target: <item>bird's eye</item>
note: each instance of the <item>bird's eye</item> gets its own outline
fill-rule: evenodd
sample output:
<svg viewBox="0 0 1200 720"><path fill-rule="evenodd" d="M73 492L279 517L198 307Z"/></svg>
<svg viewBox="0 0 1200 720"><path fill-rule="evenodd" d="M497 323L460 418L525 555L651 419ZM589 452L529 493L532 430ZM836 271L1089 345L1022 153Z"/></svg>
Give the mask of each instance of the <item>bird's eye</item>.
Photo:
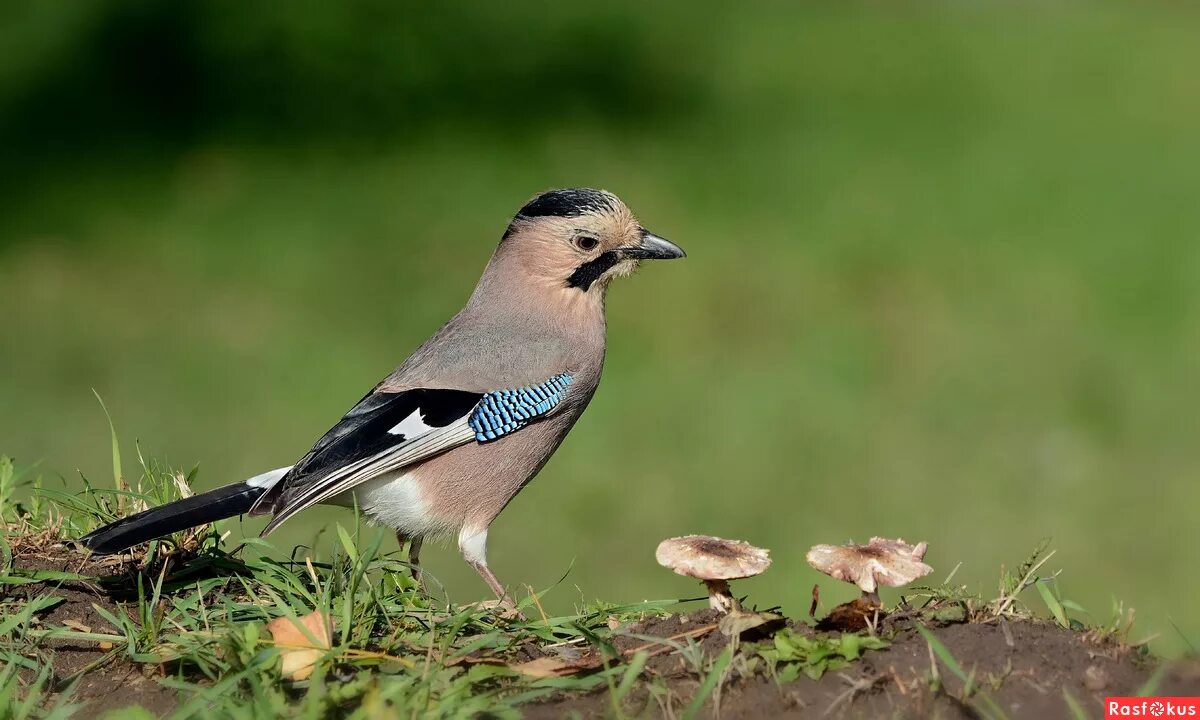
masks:
<svg viewBox="0 0 1200 720"><path fill-rule="evenodd" d="M599 244L599 240L593 237L586 235L578 235L574 237L573 242L578 249L585 251L590 251L595 249Z"/></svg>

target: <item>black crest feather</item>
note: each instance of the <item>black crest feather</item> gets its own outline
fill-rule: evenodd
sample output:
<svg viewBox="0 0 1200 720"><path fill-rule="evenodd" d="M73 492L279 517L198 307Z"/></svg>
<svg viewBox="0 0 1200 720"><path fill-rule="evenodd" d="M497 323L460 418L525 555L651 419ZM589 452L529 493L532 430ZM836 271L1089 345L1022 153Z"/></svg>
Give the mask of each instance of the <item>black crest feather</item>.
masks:
<svg viewBox="0 0 1200 720"><path fill-rule="evenodd" d="M574 217L593 212L613 209L615 200L612 195L604 191L587 188L571 188L547 191L535 197L518 211L518 216L529 218L540 217Z"/></svg>

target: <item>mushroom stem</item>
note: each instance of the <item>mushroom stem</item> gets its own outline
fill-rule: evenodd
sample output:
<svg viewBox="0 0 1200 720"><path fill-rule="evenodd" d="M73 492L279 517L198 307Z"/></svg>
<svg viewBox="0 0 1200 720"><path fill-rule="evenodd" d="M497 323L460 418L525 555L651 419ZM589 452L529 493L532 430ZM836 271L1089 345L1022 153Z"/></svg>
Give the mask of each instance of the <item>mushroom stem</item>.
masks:
<svg viewBox="0 0 1200 720"><path fill-rule="evenodd" d="M708 580L704 581L709 593L710 607L726 613L730 612L736 609L738 604L732 595L728 582L725 580Z"/></svg>

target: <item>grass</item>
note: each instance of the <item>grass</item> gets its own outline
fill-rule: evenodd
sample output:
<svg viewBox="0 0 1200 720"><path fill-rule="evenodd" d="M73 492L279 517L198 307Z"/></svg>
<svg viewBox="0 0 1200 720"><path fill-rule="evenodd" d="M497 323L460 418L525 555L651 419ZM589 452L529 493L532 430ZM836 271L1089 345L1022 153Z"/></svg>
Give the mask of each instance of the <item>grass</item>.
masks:
<svg viewBox="0 0 1200 720"><path fill-rule="evenodd" d="M537 612L536 595L528 596L521 607L537 619L511 623L480 607L436 606L412 578L406 563L380 551L380 533L339 526L329 559L273 560L267 543L247 540L227 550L219 546L219 533L210 527L149 545L148 549L106 564L114 580L133 581L123 608L92 606L114 632L79 631L66 626L44 628L33 618L63 601L55 595L55 584L89 578L97 569L89 563L89 573L58 573L14 567L11 554L34 554L110 518L117 500L159 498L177 491L174 475L143 465L142 492L92 489L63 507L50 500L29 505L14 502L17 479L7 458L0 465L0 505L4 510L6 563L0 578L6 588L37 582L47 589L30 601L6 596L3 636L5 718L62 717L72 709L66 701L75 678L52 672L53 651L43 645L48 641L104 643L113 649L86 669L91 672L118 661L162 667L162 684L180 691L180 704L171 717L267 717L285 712L291 717L376 717L381 708L402 708L424 717L472 717L486 710L501 717L512 715L517 704L573 688L589 689L615 678L614 703L627 695L637 674L638 654L629 667L619 666L580 678L524 679L510 655L533 644L570 645L608 635L611 618L626 621L659 613L678 600L587 608L569 616L548 617ZM334 641L311 678L284 686L279 679L280 653L262 632L261 623L277 617L296 617L314 612L328 613L334 619Z"/></svg>
<svg viewBox="0 0 1200 720"><path fill-rule="evenodd" d="M339 524L321 548L297 548L286 561L265 541L249 538L226 545L223 527L202 526L119 556L92 559L64 548L62 542L148 502L165 502L189 491L182 476L139 458L139 479L129 487L114 443L114 486L92 486L74 496L44 489L36 477L0 457L0 509L4 565L0 569L0 660L0 719L81 717L77 688L97 673L115 683L117 669L154 668L151 681L175 693L149 712L174 718L371 718L385 714L416 717L519 717L534 702L590 692L602 693L607 716L626 717L632 707L654 707L665 717L698 718L723 704L728 687L762 676L784 686L837 673L850 685L827 700L829 714L884 682L906 687L896 672L855 677L843 674L869 653L887 649L904 631L895 619L906 618L928 645L931 661L928 691L974 708L982 717L1008 717L993 698L1006 678L979 679L923 624L1029 622L1036 616L1024 602L1025 590L1046 587L1038 573L1052 555L1042 543L1014 574L1003 574L999 595L991 600L953 584L912 589L885 622L877 617L867 631L815 634L805 623L783 627L773 612L682 629L670 636L637 634L641 623L667 617L681 599L581 606L569 614L549 615L542 604L547 591L526 593L519 605L528 619L505 619L481 604L457 605L421 589L398 551L384 552L380 531ZM281 674L281 660L297 646L280 643L263 625L278 618L299 618L315 613L331 618L333 630L328 645L309 634L299 647L319 649L313 673L305 678ZM1075 619L1063 621L1072 603L1055 599L1047 608L1053 622L1099 646L1146 656L1144 647L1130 648L1124 620L1089 629ZM89 604L97 627L84 626L85 613L52 621L54 611L71 603L77 609ZM961 689L950 695L939 678L939 663L961 682ZM1140 690L1152 692L1163 678L1163 666L1148 677ZM38 568L38 558L53 558L71 570ZM85 664L71 659L70 648L89 647ZM1075 713L1080 701L1066 694L1063 701Z"/></svg>
<svg viewBox="0 0 1200 720"><path fill-rule="evenodd" d="M565 589L546 598L555 614L600 597L670 597L678 586L648 551L664 537L698 531L745 538L779 553L821 542L883 534L930 541L938 567L963 560L962 582L978 587L1017 548L1053 534L1077 602L1105 608L1114 593L1136 606L1162 653L1188 650L1167 619L1181 598L1198 597L1199 532L1188 508L1200 507L1200 447L1194 439L1200 316L1199 214L1190 194L1200 183L1197 95L1188 69L1199 65L1195 7L1178 3L925 3L899 9L852 1L832 7L782 5L751 14L731 5L656 7L616 2L617 25L581 43L553 18L585 11L539 7L496 26L488 15L455 18L459 33L417 32L423 38L561 38L556 57L621 74L615 87L638 86L661 64L697 97L680 111L612 118L631 97L669 105L670 93L602 93L580 105L539 104L536 124L487 107L358 145L350 138L250 138L216 127L167 147L110 145L108 134L49 157L35 144L0 198L0 302L5 352L0 353L0 439L24 463L40 462L49 487L79 491L78 467L93 478L107 472L110 442L90 389L101 392L119 428L177 467L201 466L195 486L203 490L295 461L340 414L460 307L511 213L535 190L555 185L598 184L620 192L648 225L689 250L687 261L649 269L612 289L607 374L593 404L550 465L495 523L490 553L500 577L545 588L572 566ZM433 548L426 561L456 599L476 598L481 585L450 549ZM5 68L53 66L23 44L87 47L14 25ZM810 590L795 567L746 584L782 604L800 607ZM283 32L326 77L328 31L306 44L303 29L331 27L296 13ZM521 101L541 78L519 75L520 54L487 89ZM314 531L344 517L320 510L302 527L285 527L279 545L313 544ZM435 68L430 82L468 90L484 85ZM301 87L277 107L308 109L321 103ZM1176 617L1184 637L1200 638L1200 616ZM763 523L763 507L782 508L797 522ZM374 77L393 66L372 61L347 73ZM112 53L63 64L67 69L100 66ZM227 525L234 538L255 536L260 524ZM423 68L372 46L412 74ZM89 127L74 113L57 113L69 127ZM251 54L238 67L274 68ZM613 55L653 65L622 66Z"/></svg>
<svg viewBox="0 0 1200 720"><path fill-rule="evenodd" d="M962 690L958 699L965 704L976 706L976 710L984 717L990 720L1003 720L1008 716L986 691L980 693L973 671L967 672L944 644L924 626L918 626L918 631L928 644L931 660L930 681L936 690L941 690L940 674L936 660L940 660L942 664L962 682Z"/></svg>

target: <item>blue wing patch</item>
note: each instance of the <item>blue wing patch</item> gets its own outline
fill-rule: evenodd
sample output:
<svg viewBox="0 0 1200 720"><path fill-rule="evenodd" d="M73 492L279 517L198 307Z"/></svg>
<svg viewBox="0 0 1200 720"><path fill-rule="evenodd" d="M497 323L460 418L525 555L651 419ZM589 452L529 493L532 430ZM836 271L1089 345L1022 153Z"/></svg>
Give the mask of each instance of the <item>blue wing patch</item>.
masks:
<svg viewBox="0 0 1200 720"><path fill-rule="evenodd" d="M468 422L479 442L491 441L525 426L531 420L548 412L560 403L572 381L571 374L562 373L540 384L521 388L493 391L485 394L473 411Z"/></svg>

